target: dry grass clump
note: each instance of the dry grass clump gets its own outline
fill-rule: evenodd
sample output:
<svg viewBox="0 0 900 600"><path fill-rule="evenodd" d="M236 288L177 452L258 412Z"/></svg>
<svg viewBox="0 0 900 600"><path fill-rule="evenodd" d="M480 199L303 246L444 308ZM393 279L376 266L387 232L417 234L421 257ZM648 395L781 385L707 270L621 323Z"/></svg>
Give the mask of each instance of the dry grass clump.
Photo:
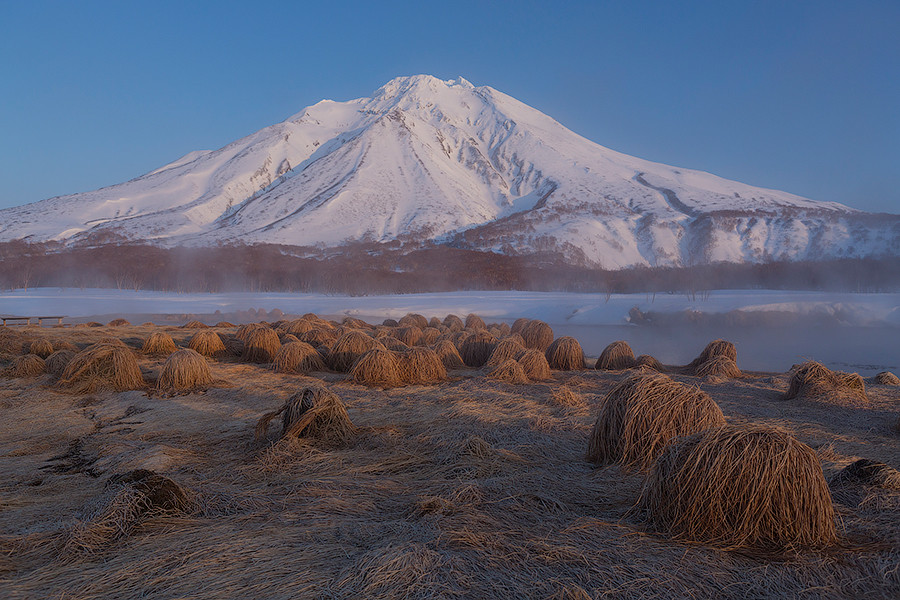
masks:
<svg viewBox="0 0 900 600"><path fill-rule="evenodd" d="M877 374L874 378L875 383L886 385L900 385L900 379L893 373L888 371L884 371Z"/></svg>
<svg viewBox="0 0 900 600"><path fill-rule="evenodd" d="M734 344L726 340L718 339L707 344L699 356L685 367L688 372L696 374L696 369L704 363L715 357L724 357L736 362L737 353Z"/></svg>
<svg viewBox="0 0 900 600"><path fill-rule="evenodd" d="M172 480L148 470L141 469L110 477L106 484L106 489L94 508L88 512L87 517L76 524L65 541L64 549L65 553L88 554L102 552L111 544L128 535L145 520L155 517L184 513L191 508L192 503L185 491Z"/></svg>
<svg viewBox="0 0 900 600"><path fill-rule="evenodd" d="M45 359L46 371L57 377L61 376L68 364L77 353L76 351L65 349L61 350L57 350Z"/></svg>
<svg viewBox="0 0 900 600"><path fill-rule="evenodd" d="M409 384L429 384L441 382L447 379L447 374L442 360L435 351L429 348L416 347L411 349L399 358L399 370L402 380Z"/></svg>
<svg viewBox="0 0 900 600"><path fill-rule="evenodd" d="M434 345L433 349L441 360L446 369L464 369L465 365L455 345L449 340L441 340Z"/></svg>
<svg viewBox="0 0 900 600"><path fill-rule="evenodd" d="M529 380L534 381L545 381L551 379L551 369L544 353L534 349L530 349L525 351L518 359L518 361Z"/></svg>
<svg viewBox="0 0 900 600"><path fill-rule="evenodd" d="M350 371L357 360L365 353L376 348L384 349L383 345L378 341L359 331L349 331L338 338L330 348L327 363L332 370L345 373Z"/></svg>
<svg viewBox="0 0 900 600"><path fill-rule="evenodd" d="M551 369L564 370L580 370L585 368L584 352L579 342L574 337L568 336L562 336L551 343L545 353L547 361Z"/></svg>
<svg viewBox="0 0 900 600"><path fill-rule="evenodd" d="M514 334L520 333L525 326L531 319L523 317L516 319L511 327L510 332Z"/></svg>
<svg viewBox="0 0 900 600"><path fill-rule="evenodd" d="M608 393L604 399L589 439L587 459L598 464L619 463L626 467L643 470L649 467L665 446L674 438L726 424L723 413L710 396L697 388L686 386L658 373L639 372L626 378Z"/></svg>
<svg viewBox="0 0 900 600"><path fill-rule="evenodd" d="M487 378L512 384L528 384L530 381L521 365L515 359L508 359L496 366L488 373Z"/></svg>
<svg viewBox="0 0 900 600"><path fill-rule="evenodd" d="M496 344L486 364L489 367L495 367L500 365L508 360L517 360L526 352L526 348L522 346L516 338L509 338L502 340Z"/></svg>
<svg viewBox="0 0 900 600"><path fill-rule="evenodd" d="M59 386L80 393L88 393L104 387L108 387L120 392L129 390L142 389L145 384L136 359L132 351L123 345L108 343L97 343L83 350L74 356L60 377Z"/></svg>
<svg viewBox="0 0 900 600"><path fill-rule="evenodd" d="M387 349L397 352L403 352L408 351L410 347L406 344L392 336L387 336L376 339Z"/></svg>
<svg viewBox="0 0 900 600"><path fill-rule="evenodd" d="M46 365L44 359L35 354L26 354L15 358L7 369L3 372L4 376L14 378L27 378L36 377L42 374L46 371Z"/></svg>
<svg viewBox="0 0 900 600"><path fill-rule="evenodd" d="M808 361L794 368L791 373L789 388L782 399L787 400L796 399L843 404L868 404L868 400L863 379L859 374L832 371L820 363L813 361Z"/></svg>
<svg viewBox="0 0 900 600"><path fill-rule="evenodd" d="M350 373L352 379L357 383L368 386L383 387L396 387L403 384L400 369L400 363L396 354L389 350L382 348L375 348L362 355L355 363Z"/></svg>
<svg viewBox="0 0 900 600"><path fill-rule="evenodd" d="M110 336L106 336L97 341L94 345L101 344L109 344L119 346L125 348L129 347L122 339Z"/></svg>
<svg viewBox="0 0 900 600"><path fill-rule="evenodd" d="M544 322L539 320L530 320L521 330L517 332L522 337L525 347L529 349L536 349L542 351L546 351L554 341L554 336L552 328Z"/></svg>
<svg viewBox="0 0 900 600"><path fill-rule="evenodd" d="M464 323L460 317L454 314L450 314L445 317L443 321L443 325L445 326L452 332L462 331L465 327Z"/></svg>
<svg viewBox="0 0 900 600"><path fill-rule="evenodd" d="M36 355L45 360L54 350L53 344L49 340L43 339L39 339L37 340L33 340L28 346L28 353Z"/></svg>
<svg viewBox="0 0 900 600"><path fill-rule="evenodd" d="M220 321L215 324L214 327L219 328L232 328L236 327L236 325L230 322L224 321Z"/></svg>
<svg viewBox="0 0 900 600"><path fill-rule="evenodd" d="M622 370L632 368L635 362L635 356L631 348L627 342L619 340L611 343L603 350L595 365L595 369L608 370Z"/></svg>
<svg viewBox="0 0 900 600"><path fill-rule="evenodd" d="M237 338L246 343L248 337L251 332L264 329L269 329L267 326L260 323L247 323L239 326L235 334Z"/></svg>
<svg viewBox="0 0 900 600"><path fill-rule="evenodd" d="M422 315L415 313L409 313L399 320L399 325L402 327L416 327L421 330L429 326L428 320Z"/></svg>
<svg viewBox="0 0 900 600"><path fill-rule="evenodd" d="M121 327L130 326L131 324L130 322L122 318L118 318L111 321L107 324L110 327Z"/></svg>
<svg viewBox="0 0 900 600"><path fill-rule="evenodd" d="M345 407L337 395L325 388L319 387L311 387L304 389L290 397L282 407L264 415L259 420L255 429L255 439L260 440L265 438L269 423L277 417L282 415L282 430L281 437L306 437L333 443L346 443L358 430L351 421Z"/></svg>
<svg viewBox="0 0 900 600"><path fill-rule="evenodd" d="M893 489L900 489L900 472L884 463L867 459L859 459L835 474L830 480L830 485L844 485L851 484L877 486Z"/></svg>
<svg viewBox="0 0 900 600"><path fill-rule="evenodd" d="M550 398L552 402L560 406L579 407L585 405L585 401L582 395L572 390L569 386L564 385L557 388L551 389Z"/></svg>
<svg viewBox="0 0 900 600"><path fill-rule="evenodd" d="M178 349L170 335L163 332L153 332L145 341L142 347L142 353L150 355L166 355L170 354Z"/></svg>
<svg viewBox="0 0 900 600"><path fill-rule="evenodd" d="M419 345L425 346L429 346L434 344L438 339L441 335L440 329L433 327L429 326L422 330L421 340L419 340Z"/></svg>
<svg viewBox="0 0 900 600"><path fill-rule="evenodd" d="M675 441L662 452L647 477L638 505L654 528L677 538L734 548L752 548L770 551L796 550L801 548L830 546L838 541L831 495L816 452L784 431L760 426L745 427L721 426L702 431Z"/></svg>
<svg viewBox="0 0 900 600"><path fill-rule="evenodd" d="M61 340L55 340L51 343L53 344L54 351L65 350L71 350L76 352L80 350L80 348L74 344L70 342Z"/></svg>
<svg viewBox="0 0 900 600"><path fill-rule="evenodd" d="M287 333L287 334L283 333L278 337L282 345L294 342L298 342L300 341L298 337L292 334Z"/></svg>
<svg viewBox="0 0 900 600"><path fill-rule="evenodd" d="M441 328L443 325L442 321L437 317L436 316L432 316L428 321L428 327L435 328Z"/></svg>
<svg viewBox="0 0 900 600"><path fill-rule="evenodd" d="M274 368L275 372L284 373L308 373L314 371L324 371L326 367L324 362L316 349L312 346L304 342L297 341L283 344L274 357Z"/></svg>
<svg viewBox="0 0 900 600"><path fill-rule="evenodd" d="M320 327L315 327L307 331L302 333L297 336L299 340L314 346L318 346L323 344L332 342L336 339L336 335L331 329Z"/></svg>
<svg viewBox="0 0 900 600"><path fill-rule="evenodd" d="M92 321L92 322L81 323L77 324L74 325L74 328L88 328L101 327L104 325L101 323Z"/></svg>
<svg viewBox="0 0 900 600"><path fill-rule="evenodd" d="M399 323L397 320L388 318L383 321L382 325L386 327L389 327L394 328L399 327Z"/></svg>
<svg viewBox="0 0 900 600"><path fill-rule="evenodd" d="M422 338L422 330L416 326L401 326L394 331L394 337L408 346L413 346L418 344Z"/></svg>
<svg viewBox="0 0 900 600"><path fill-rule="evenodd" d="M739 378L743 376L742 372L735 362L731 359L724 356L715 356L695 368L694 374L699 377L711 378L715 377L728 378Z"/></svg>
<svg viewBox="0 0 900 600"><path fill-rule="evenodd" d="M281 347L281 343L276 332L268 327L252 330L244 341L244 348L241 356L243 361L247 362L262 363L268 363L273 361L278 351Z"/></svg>
<svg viewBox="0 0 900 600"><path fill-rule="evenodd" d="M479 316L474 314L468 314L465 320L465 329L474 330L486 330L487 328L485 321Z"/></svg>
<svg viewBox="0 0 900 600"><path fill-rule="evenodd" d="M459 347L460 355L463 361L468 367L479 368L485 365L490 358L495 346L495 339L491 334L484 330L476 330L470 335L466 337Z"/></svg>
<svg viewBox="0 0 900 600"><path fill-rule="evenodd" d="M186 329L204 329L209 328L209 326L200 321L196 320L191 320L180 327Z"/></svg>
<svg viewBox="0 0 900 600"><path fill-rule="evenodd" d="M309 320L303 319L298 319L287 322L281 329L287 333L300 337L298 336L313 329L316 327Z"/></svg>
<svg viewBox="0 0 900 600"><path fill-rule="evenodd" d="M218 334L225 348L227 353L233 356L240 356L243 354L244 342L235 336Z"/></svg>
<svg viewBox="0 0 900 600"><path fill-rule="evenodd" d="M369 330L374 329L372 325L360 319L349 316L345 316L341 321L341 325L349 329Z"/></svg>
<svg viewBox="0 0 900 600"><path fill-rule="evenodd" d="M663 364L656 358L650 355L638 355L634 362L634 368L640 368L645 367L658 372L663 372L666 370Z"/></svg>
<svg viewBox="0 0 900 600"><path fill-rule="evenodd" d="M189 348L179 350L169 355L162 367L157 383L157 390L164 393L168 393L189 390L212 383L213 379L208 365L205 358L197 352Z"/></svg>

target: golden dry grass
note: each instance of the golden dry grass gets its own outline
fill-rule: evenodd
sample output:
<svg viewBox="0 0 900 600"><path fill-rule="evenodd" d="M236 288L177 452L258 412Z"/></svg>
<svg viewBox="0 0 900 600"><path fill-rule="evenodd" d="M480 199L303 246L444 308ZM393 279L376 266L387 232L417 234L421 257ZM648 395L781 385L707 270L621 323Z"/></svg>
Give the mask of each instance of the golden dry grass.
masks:
<svg viewBox="0 0 900 600"><path fill-rule="evenodd" d="M322 327L314 327L308 331L304 332L297 336L300 341L307 343L313 346L317 346L335 341L336 337L335 333L330 329Z"/></svg>
<svg viewBox="0 0 900 600"><path fill-rule="evenodd" d="M578 341L574 337L568 336L563 336L551 342L545 353L547 361L551 369L562 370L580 370L585 368L585 361L583 349Z"/></svg>
<svg viewBox="0 0 900 600"><path fill-rule="evenodd" d="M265 438L269 423L277 417L282 416L282 438L303 437L336 444L346 443L358 430L351 421L346 409L338 396L325 387L308 387L290 397L281 408L263 415L256 424L255 437L259 441Z"/></svg>
<svg viewBox="0 0 900 600"><path fill-rule="evenodd" d="M508 359L496 366L495 366L488 372L487 377L494 380L512 384L528 384L530 382L525 372L520 364L515 359Z"/></svg>
<svg viewBox="0 0 900 600"><path fill-rule="evenodd" d="M472 333L465 337L459 346L459 352L463 361L468 367L479 368L485 365L489 359L494 349L496 342L495 338L485 330L477 329Z"/></svg>
<svg viewBox="0 0 900 600"><path fill-rule="evenodd" d="M47 372L57 377L60 377L71 360L78 353L73 350L64 349L62 350L58 350L46 358L45 363Z"/></svg>
<svg viewBox="0 0 900 600"><path fill-rule="evenodd" d="M388 388L403 385L404 381L401 375L399 358L393 351L382 348L375 348L363 354L356 362L351 370L350 375L354 382L367 386Z"/></svg>
<svg viewBox="0 0 900 600"><path fill-rule="evenodd" d="M663 451L648 474L639 505L652 527L675 538L712 544L730 548L751 548L778 552L803 548L831 546L838 541L831 495L816 452L784 431L762 426L723 426L711 428L676 440Z"/></svg>
<svg viewBox="0 0 900 600"><path fill-rule="evenodd" d="M518 361L529 380L534 381L546 381L552 378L550 366L546 358L545 354L537 350L531 349L524 352L518 359Z"/></svg>
<svg viewBox="0 0 900 600"><path fill-rule="evenodd" d="M399 371L401 379L407 384L431 384L438 383L447 379L447 374L441 357L433 350L429 348L415 347L402 354L399 359Z"/></svg>
<svg viewBox="0 0 900 600"><path fill-rule="evenodd" d="M109 322L106 326L113 327L126 327L131 325L129 321L121 318L117 318Z"/></svg>
<svg viewBox="0 0 900 600"><path fill-rule="evenodd" d="M309 373L315 371L324 371L326 368L324 361L316 349L310 345L304 342L297 341L283 344L276 354L273 363L274 371L280 373Z"/></svg>
<svg viewBox="0 0 900 600"><path fill-rule="evenodd" d="M526 348L515 338L507 338L499 341L494 348L485 366L490 367L496 367L511 359L518 360L526 352Z"/></svg>
<svg viewBox="0 0 900 600"><path fill-rule="evenodd" d="M525 347L529 349L534 349L542 351L546 351L553 342L554 338L553 330L547 323L535 319L527 322L517 333L522 337Z"/></svg>
<svg viewBox="0 0 900 600"><path fill-rule="evenodd" d="M433 349L439 357L444 365L445 369L464 369L465 365L455 345L449 340L445 339L437 342L434 346Z"/></svg>
<svg viewBox="0 0 900 600"><path fill-rule="evenodd" d="M399 327L414 327L421 330L429 326L429 321L422 315L415 313L409 313L399 320Z"/></svg>
<svg viewBox="0 0 900 600"><path fill-rule="evenodd" d="M421 338L419 341L419 345L425 346L429 346L433 345L437 341L441 334L441 329L434 327L430 326L423 329L422 332Z"/></svg>
<svg viewBox="0 0 900 600"><path fill-rule="evenodd" d="M153 355L168 355L174 352L178 349L171 336L164 332L153 332L144 342L141 350L144 354Z"/></svg>
<svg viewBox="0 0 900 600"><path fill-rule="evenodd" d="M402 326L393 331L393 336L400 341L408 346L413 346L418 344L422 338L422 330L414 325L412 326Z"/></svg>
<svg viewBox="0 0 900 600"><path fill-rule="evenodd" d="M450 314L445 317L443 321L443 325L445 326L452 332L462 331L465 327L465 324L462 319L458 316L453 314Z"/></svg>
<svg viewBox="0 0 900 600"><path fill-rule="evenodd" d="M330 348L326 363L332 370L345 373L350 371L357 360L365 353L376 348L383 349L384 347L380 342L359 331L349 331L338 338Z"/></svg>
<svg viewBox="0 0 900 600"><path fill-rule="evenodd" d="M202 322L198 320L191 320L180 327L187 329L205 329L210 327Z"/></svg>
<svg viewBox="0 0 900 600"><path fill-rule="evenodd" d="M260 323L247 323L239 326L236 331L235 336L243 342L246 343L250 333L253 331L265 329L269 329L267 326Z"/></svg>
<svg viewBox="0 0 900 600"><path fill-rule="evenodd" d="M820 363L813 361L808 361L791 370L789 388L783 396L783 400L791 400L795 399L844 405L866 405L869 401L861 375L830 370Z"/></svg>
<svg viewBox="0 0 900 600"><path fill-rule="evenodd" d="M53 345L49 340L43 339L32 340L28 348L28 353L39 356L40 358L45 359L51 354L53 353L54 349Z"/></svg>
<svg viewBox="0 0 900 600"><path fill-rule="evenodd" d="M465 328L469 330L486 330L487 328L485 321L479 316L475 314L468 314L465 320Z"/></svg>
<svg viewBox="0 0 900 600"><path fill-rule="evenodd" d="M627 342L621 340L610 343L602 352L595 365L595 369L610 370L614 371L628 369L634 367L635 357L633 351Z"/></svg>
<svg viewBox="0 0 900 600"><path fill-rule="evenodd" d="M634 367L639 368L643 367L651 369L658 372L665 372L666 370L663 364L656 358L650 355L638 355L634 362Z"/></svg>
<svg viewBox="0 0 900 600"><path fill-rule="evenodd" d="M735 362L731 359L725 356L714 356L705 362L701 363L695 368L694 373L697 377L713 378L717 377L724 378L738 378L743 376L742 372Z"/></svg>
<svg viewBox="0 0 900 600"><path fill-rule="evenodd" d="M268 327L251 330L245 337L243 352L241 356L243 361L257 363L269 363L273 361L278 351L281 347L281 343L276 332Z"/></svg>
<svg viewBox="0 0 900 600"><path fill-rule="evenodd" d="M900 379L894 373L887 371L877 373L874 378L875 383L886 385L892 385L896 386L900 385Z"/></svg>
<svg viewBox="0 0 900 600"><path fill-rule="evenodd" d="M169 355L164 363L157 381L157 390L162 393L180 392L193 389L210 384L213 380L209 366L204 356L189 348L179 350Z"/></svg>
<svg viewBox="0 0 900 600"><path fill-rule="evenodd" d="M109 388L119 392L144 388L145 384L134 353L122 344L102 342L92 345L75 355L66 367L59 381L59 387L77 393L88 393L101 389Z"/></svg>
<svg viewBox="0 0 900 600"><path fill-rule="evenodd" d="M694 373L699 366L715 357L722 357L727 358L736 363L737 354L736 349L733 343L722 339L710 341L701 353L701 354L684 368L690 373Z"/></svg>
<svg viewBox="0 0 900 600"><path fill-rule="evenodd" d="M7 377L24 378L36 377L42 374L46 371L46 367L44 359L35 354L25 354L14 358L10 365L3 371L3 375Z"/></svg>
<svg viewBox="0 0 900 600"><path fill-rule="evenodd" d="M641 470L647 469L674 437L687 435L725 424L724 414L709 395L697 388L684 385L660 373L639 372L627 377L605 396L589 438L587 460L600 464L618 463L626 467Z"/></svg>

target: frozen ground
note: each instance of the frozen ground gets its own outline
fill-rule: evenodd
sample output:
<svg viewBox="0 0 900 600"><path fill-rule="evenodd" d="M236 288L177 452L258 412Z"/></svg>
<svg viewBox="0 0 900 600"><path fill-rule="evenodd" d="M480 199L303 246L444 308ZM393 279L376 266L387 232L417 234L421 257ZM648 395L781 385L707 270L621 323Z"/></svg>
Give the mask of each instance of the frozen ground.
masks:
<svg viewBox="0 0 900 600"><path fill-rule="evenodd" d="M712 291L706 299L666 294L613 295L525 292L469 292L351 297L314 294L261 293L193 294L97 289L36 288L0 293L0 315L68 315L70 323L94 316L163 315L205 315L234 313L250 309L281 310L288 314L350 315L374 322L415 312L430 316L478 314L490 321L510 321L519 317L539 318L549 323L557 334L578 337L589 356L595 356L613 339L627 339L638 353L652 354L669 364L683 363L697 355L707 341L721 336L737 343L740 365L747 369L782 371L805 358L820 360L830 366L869 375L884 369L897 370L900 359L900 294L873 294L761 291ZM724 319L699 319L696 325L682 322L639 327L627 321L631 308L668 316L692 310L699 318L740 312L753 318L736 320L743 326Z"/></svg>

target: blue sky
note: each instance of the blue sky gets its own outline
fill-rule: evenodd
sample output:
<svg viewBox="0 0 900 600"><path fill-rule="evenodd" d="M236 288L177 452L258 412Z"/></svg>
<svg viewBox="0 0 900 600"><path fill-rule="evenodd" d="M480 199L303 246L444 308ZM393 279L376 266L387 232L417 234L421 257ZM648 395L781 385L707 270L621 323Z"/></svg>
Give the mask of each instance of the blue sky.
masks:
<svg viewBox="0 0 900 600"><path fill-rule="evenodd" d="M677 166L700 169L743 182L876 211L900 211L900 1L731 2L338 2L60 2L7 0L0 5L0 208L57 195L85 191L131 179L197 149L213 149L285 118L324 97L339 101L368 95L394 76L427 73L446 79L461 75L477 85L490 85L546 113L583 136L618 151Z"/></svg>

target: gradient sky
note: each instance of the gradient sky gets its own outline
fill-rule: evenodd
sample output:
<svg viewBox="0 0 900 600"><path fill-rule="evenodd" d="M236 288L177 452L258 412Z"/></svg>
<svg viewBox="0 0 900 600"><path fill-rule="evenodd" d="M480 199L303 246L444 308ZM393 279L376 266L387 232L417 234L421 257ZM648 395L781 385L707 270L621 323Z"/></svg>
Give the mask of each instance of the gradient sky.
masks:
<svg viewBox="0 0 900 600"><path fill-rule="evenodd" d="M3 0L0 6L0 208L123 182L167 163L192 150L216 148L287 117L324 98L341 101L366 96L395 76L426 73L447 79L461 75L476 85L490 85L544 112L576 132L609 148L666 164L702 170L742 182L875 211L900 212L900 1L534 2L225 2L127 2Z"/></svg>

